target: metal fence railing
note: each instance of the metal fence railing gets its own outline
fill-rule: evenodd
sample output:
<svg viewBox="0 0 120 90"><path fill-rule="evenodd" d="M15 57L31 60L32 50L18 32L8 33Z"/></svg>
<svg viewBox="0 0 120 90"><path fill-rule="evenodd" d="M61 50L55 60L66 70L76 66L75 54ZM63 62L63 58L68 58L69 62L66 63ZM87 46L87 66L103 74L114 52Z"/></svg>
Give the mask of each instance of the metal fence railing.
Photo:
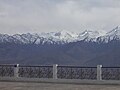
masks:
<svg viewBox="0 0 120 90"><path fill-rule="evenodd" d="M97 79L97 68L95 67L86 67L72 66L58 66L58 75L57 73L58 77L58 78L65 79L63 78L68 79L93 79L91 80L96 79Z"/></svg>
<svg viewBox="0 0 120 90"><path fill-rule="evenodd" d="M14 75L14 65L0 65L0 77L6 77L4 76L9 77L13 77Z"/></svg>
<svg viewBox="0 0 120 90"><path fill-rule="evenodd" d="M102 67L102 79L105 80L120 80L120 67Z"/></svg>
<svg viewBox="0 0 120 90"><path fill-rule="evenodd" d="M20 66L19 69L19 77L23 77L32 78L52 78L53 73L52 66Z"/></svg>
<svg viewBox="0 0 120 90"><path fill-rule="evenodd" d="M56 65L50 66L34 66L18 65L20 64L14 65L7 65L4 64L0 65L0 75L1 79L3 77L16 77L16 78L20 77L23 78L21 77L30 78L45 78L62 79L80 79L84 80L82 79L93 80L120 80L120 67L102 67L101 65L97 65L97 67L88 67L72 66L59 66L55 64Z"/></svg>

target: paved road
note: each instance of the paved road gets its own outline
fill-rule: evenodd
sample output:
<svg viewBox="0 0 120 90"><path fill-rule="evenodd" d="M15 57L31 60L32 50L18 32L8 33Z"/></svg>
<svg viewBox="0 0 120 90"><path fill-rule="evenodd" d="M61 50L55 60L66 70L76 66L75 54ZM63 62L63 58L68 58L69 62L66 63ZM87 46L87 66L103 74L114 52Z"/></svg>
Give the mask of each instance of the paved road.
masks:
<svg viewBox="0 0 120 90"><path fill-rule="evenodd" d="M77 84L78 85L72 84L60 84L46 83L27 83L23 82L25 83L19 82L0 82L0 90L120 90L120 86L118 85L79 85Z"/></svg>

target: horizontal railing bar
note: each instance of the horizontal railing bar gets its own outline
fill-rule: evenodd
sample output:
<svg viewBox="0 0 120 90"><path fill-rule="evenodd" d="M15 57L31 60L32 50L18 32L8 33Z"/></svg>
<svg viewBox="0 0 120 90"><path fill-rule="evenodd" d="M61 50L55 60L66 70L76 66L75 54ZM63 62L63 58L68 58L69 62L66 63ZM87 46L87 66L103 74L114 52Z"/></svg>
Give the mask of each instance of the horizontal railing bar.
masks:
<svg viewBox="0 0 120 90"><path fill-rule="evenodd" d="M15 66L17 64L0 64L0 66Z"/></svg>
<svg viewBox="0 0 120 90"><path fill-rule="evenodd" d="M33 65L35 66L27 65L19 65L19 67L51 67L53 66L49 66L45 65L47 66L43 65Z"/></svg>
<svg viewBox="0 0 120 90"><path fill-rule="evenodd" d="M120 68L120 67L101 67L104 68Z"/></svg>
<svg viewBox="0 0 120 90"><path fill-rule="evenodd" d="M78 66L66 65L58 65L58 67L62 67L75 68L96 68L98 67L94 67L84 66ZM52 65L19 65L19 67L52 67ZM0 64L0 66L15 66L17 64ZM120 67L115 66L113 67L101 67L104 68L120 68Z"/></svg>
<svg viewBox="0 0 120 90"><path fill-rule="evenodd" d="M52 67L52 65L19 65L19 67ZM0 66L16 66L16 64L0 64Z"/></svg>
<svg viewBox="0 0 120 90"><path fill-rule="evenodd" d="M59 66L57 67L69 68L98 68L96 67L91 67L79 66Z"/></svg>

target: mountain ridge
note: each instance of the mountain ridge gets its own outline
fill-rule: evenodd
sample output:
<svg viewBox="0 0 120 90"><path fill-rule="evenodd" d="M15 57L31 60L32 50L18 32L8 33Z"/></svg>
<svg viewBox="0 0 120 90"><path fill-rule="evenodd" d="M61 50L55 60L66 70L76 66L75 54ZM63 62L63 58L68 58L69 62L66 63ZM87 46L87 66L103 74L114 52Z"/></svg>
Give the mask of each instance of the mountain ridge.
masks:
<svg viewBox="0 0 120 90"><path fill-rule="evenodd" d="M84 32L80 33L76 33L68 31L60 31L56 32L44 33L36 34L38 33L33 34L29 33L23 34L16 34L12 35L4 34L0 34L0 43L13 43L28 44L44 44L42 45L47 44L63 44L73 42L81 41L83 40L89 42L102 42L107 43L112 40L115 39L120 40L120 26L118 26L111 31L106 33L102 33L98 31L85 30Z"/></svg>
<svg viewBox="0 0 120 90"><path fill-rule="evenodd" d="M120 28L118 27L116 27L116 28L105 34L104 33L100 34L96 31L92 31L86 30L82 33L78 34L65 31L55 32L48 33L34 34L26 33L28 34L16 34L14 35L0 34L0 63L3 64L17 64L15 63L24 64L41 64L50 65L54 64L69 65L91 66L103 65L104 66L119 66L120 64L120 59L119 61L120 55Z"/></svg>

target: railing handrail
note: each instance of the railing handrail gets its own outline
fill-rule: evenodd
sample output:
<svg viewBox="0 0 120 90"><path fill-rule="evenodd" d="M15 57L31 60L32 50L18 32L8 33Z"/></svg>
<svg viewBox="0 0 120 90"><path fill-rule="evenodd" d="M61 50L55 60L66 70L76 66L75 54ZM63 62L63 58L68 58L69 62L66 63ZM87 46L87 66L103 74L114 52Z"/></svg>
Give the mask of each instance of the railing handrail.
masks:
<svg viewBox="0 0 120 90"><path fill-rule="evenodd" d="M101 67L104 68L120 68L120 66L118 67Z"/></svg>
<svg viewBox="0 0 120 90"><path fill-rule="evenodd" d="M17 64L0 64L0 66L15 66Z"/></svg>
<svg viewBox="0 0 120 90"><path fill-rule="evenodd" d="M84 66L79 66L67 65L58 65L58 67L62 67L75 68L96 68L98 67L94 67Z"/></svg>
<svg viewBox="0 0 120 90"><path fill-rule="evenodd" d="M19 65L19 67L52 67L52 65Z"/></svg>
<svg viewBox="0 0 120 90"><path fill-rule="evenodd" d="M96 68L98 67L94 67L84 66L80 66L68 65L58 65L58 67L62 67L75 68ZM29 65L19 64L19 67L52 67L52 65ZM0 64L0 66L15 66L17 64Z"/></svg>
<svg viewBox="0 0 120 90"><path fill-rule="evenodd" d="M52 65L25 65L19 64L19 67L52 67ZM16 66L18 64L0 64L0 66Z"/></svg>
<svg viewBox="0 0 120 90"><path fill-rule="evenodd" d="M69 65L59 65L56 67L62 67L75 68L96 68L98 67L92 66L83 66ZM19 64L19 67L52 67L52 65L29 65ZM104 66L101 68L120 68L120 66ZM0 64L0 66L15 66L17 64Z"/></svg>

